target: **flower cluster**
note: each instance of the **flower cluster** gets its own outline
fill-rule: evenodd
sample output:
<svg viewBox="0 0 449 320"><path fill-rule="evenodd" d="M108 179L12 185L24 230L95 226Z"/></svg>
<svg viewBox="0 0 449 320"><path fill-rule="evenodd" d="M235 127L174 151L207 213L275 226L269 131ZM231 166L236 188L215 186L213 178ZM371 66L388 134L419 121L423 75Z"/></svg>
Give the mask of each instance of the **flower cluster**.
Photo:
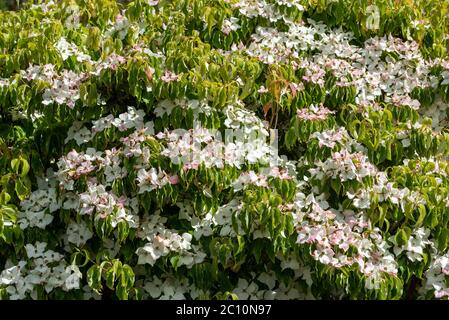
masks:
<svg viewBox="0 0 449 320"><path fill-rule="evenodd" d="M38 291L36 286L41 285L47 293L51 292L54 288L61 288L67 291L79 288L82 275L79 269L76 265L67 265L63 255L52 250L46 250L47 243L41 242L37 242L34 244L27 244L25 247L29 262L21 259L16 266L9 260L0 276L0 284L5 285L8 293L13 300L26 298L28 293L37 300Z"/></svg>
<svg viewBox="0 0 449 320"><path fill-rule="evenodd" d="M77 7L69 1L48 1L30 6L19 14L2 11L0 87L0 248L0 299L102 299L107 292L119 299L319 299L396 299L413 297L449 299L449 273L447 213L449 205L448 118L449 62L444 58L449 18L431 19L428 7L416 1L403 11L396 0L379 6L383 27L375 32L363 27L367 0L354 7L347 1L251 0L182 1L182 6L149 0L120 5L111 0L85 0ZM447 4L437 3L440 12L447 12Z"/></svg>
<svg viewBox="0 0 449 320"><path fill-rule="evenodd" d="M320 180L324 178L338 179L342 182L352 180L356 180L361 182L364 177L374 176L377 172L376 167L370 163L367 156L361 152L351 153L346 149L342 149L341 151L332 153L331 157L322 162L322 161L316 161L315 165L316 167L309 170L313 178Z"/></svg>
<svg viewBox="0 0 449 320"><path fill-rule="evenodd" d="M372 187L366 188L359 188L355 194L348 193L348 198L353 199L353 203L356 208L363 209L370 208L374 197L378 203L388 201L395 205L399 205L399 206L403 212L406 204L412 204L413 207L417 207L420 204L426 203L422 196L418 191L412 191L407 188L398 188L394 186L394 183L389 180L385 172L377 172L376 177L376 182Z"/></svg>
<svg viewBox="0 0 449 320"><path fill-rule="evenodd" d="M107 56L105 60L104 61L98 60L100 61L95 62L95 70L90 73L97 76L99 76L102 70L105 70L110 69L114 71L116 71L118 67L118 66L123 65L127 61L125 57L124 57L115 53L110 54L112 55Z"/></svg>
<svg viewBox="0 0 449 320"><path fill-rule="evenodd" d="M367 287L377 287L382 278L383 273L394 275L397 274L397 265L392 254L388 250L389 246L382 238L379 228L372 228L369 221L363 212L356 212L349 210L340 211L330 208L328 203L322 196L316 197L312 194L306 196L302 193L298 193L295 205L299 210L296 214L296 226L298 234L297 242L301 244L314 244L312 256L321 263L338 267L357 265L360 272L367 275Z"/></svg>
<svg viewBox="0 0 449 320"><path fill-rule="evenodd" d="M21 202L21 210L18 222L22 229L33 227L37 227L43 229L53 221L53 216L50 214L56 211L61 207L61 203L57 199L56 188L49 188L47 189L39 189L33 192L28 199Z"/></svg>
<svg viewBox="0 0 449 320"><path fill-rule="evenodd" d="M436 298L440 298L449 297L449 288L447 284L447 279L449 275L449 258L447 253L443 255L435 255L428 270L426 271L425 276L425 282L421 290L422 294L430 290Z"/></svg>
<svg viewBox="0 0 449 320"><path fill-rule="evenodd" d="M187 130L175 130L163 133L161 132L156 135L158 139L166 140L167 144L161 154L169 158L174 164L183 164L184 170L197 169L201 163L208 168L216 167L221 169L225 165L237 166L239 169L244 162L255 163L259 162L264 163L268 163L275 157L274 150L262 138L250 139L244 134L244 130L240 130L233 136L235 142L224 143L222 140L220 132L215 132L211 130L199 127L194 129Z"/></svg>
<svg viewBox="0 0 449 320"><path fill-rule="evenodd" d="M91 57L88 55L80 51L77 46L73 44L68 42L63 36L56 44L55 47L59 52L64 60L68 60L67 59L72 56L75 56L78 62L82 62L86 61L88 62L92 62Z"/></svg>
<svg viewBox="0 0 449 320"><path fill-rule="evenodd" d="M160 79L164 82L168 83L170 82L174 82L178 81L180 76L168 70L167 69L163 75L162 75Z"/></svg>
<svg viewBox="0 0 449 320"><path fill-rule="evenodd" d="M70 70L64 70L60 73L54 70L55 65L50 64L42 66L30 66L27 70L23 72L23 77L28 80L41 80L49 83L50 88L46 88L42 96L42 102L44 105L48 105L52 103L64 104L71 108L74 108L75 104L80 98L79 88L81 83L85 80L86 76L84 73L78 74Z"/></svg>
<svg viewBox="0 0 449 320"><path fill-rule="evenodd" d="M103 162L102 153L92 148L87 148L85 152L79 153L75 150L70 151L67 155L62 157L58 162L59 171L57 173L60 184L65 190L74 190L74 182L82 176L86 176L95 171L99 169Z"/></svg>
<svg viewBox="0 0 449 320"><path fill-rule="evenodd" d="M243 189L247 185L254 185L260 187L267 187L269 186L268 182L268 178L272 177L277 178L283 180L288 180L292 179L287 170L283 168L275 167L271 167L270 169L266 168L262 172L258 174L253 171L246 172L242 172L239 177L234 183L234 191L238 191Z"/></svg>
<svg viewBox="0 0 449 320"><path fill-rule="evenodd" d="M178 234L176 230L172 230L165 228L164 223L167 219L156 214L146 221L143 221L138 236L146 240L147 241L143 247L139 247L136 252L139 258L138 260L138 264L147 264L154 265L158 259L173 252L179 254L178 266L185 265L190 267L194 264L202 262L206 256L203 252L196 250L193 252L194 247L191 243L192 237L189 233Z"/></svg>
<svg viewBox="0 0 449 320"><path fill-rule="evenodd" d="M391 241L395 244L394 251L396 256L400 255L401 253L405 251L408 259L413 262L414 261L422 261L424 252L424 248L431 243L428 239L430 231L424 228L419 228L415 230L409 238L406 244L399 246L395 243L395 240L392 236Z"/></svg>
<svg viewBox="0 0 449 320"><path fill-rule="evenodd" d="M71 221L68 226L67 229L67 238L68 242L72 243L78 247L84 245L88 240L92 238L93 234L88 228L86 223L82 221L81 223L77 223L73 221Z"/></svg>
<svg viewBox="0 0 449 320"><path fill-rule="evenodd" d="M341 128L327 130L320 132L315 132L309 137L312 138L317 139L320 147L324 146L333 149L337 144L345 145L345 142L352 142L348 134L346 129L343 127L339 127ZM346 146L349 147L349 145Z"/></svg>
<svg viewBox="0 0 449 320"><path fill-rule="evenodd" d="M298 109L297 112L296 116L300 119L310 121L321 121L327 119L329 115L334 113L334 112L325 107L321 106L316 106L312 105L308 108L302 109Z"/></svg>
<svg viewBox="0 0 449 320"><path fill-rule="evenodd" d="M436 62L424 60L416 42L400 40L391 36L369 38L365 43L365 47L361 48L350 44L353 34L339 30L330 32L324 24L309 20L310 26L300 25L287 21L289 32L280 32L272 28L258 28L247 50L248 54L258 57L262 61L267 64L291 62L297 68L302 68L305 72L303 80L312 82L320 86L324 86L326 70L330 70L337 79L337 86L344 86L355 85L357 92L356 102L362 105L367 105L374 102L377 97L384 96L385 101L400 105L405 105L418 109L421 103L410 96L414 88L437 87L438 79L431 71L432 67ZM299 57L299 52L303 52L311 50L316 54L311 56ZM396 58L384 55L392 52ZM348 75L352 80L348 82Z"/></svg>
<svg viewBox="0 0 449 320"><path fill-rule="evenodd" d="M223 22L221 30L225 35L228 35L232 32L230 31L235 31L239 29L240 27L238 23L239 21L237 18L233 17L229 18L231 19L225 19Z"/></svg>
<svg viewBox="0 0 449 320"><path fill-rule="evenodd" d="M447 114L447 104L442 101L441 97L438 97L430 107L424 109L420 109L420 113L421 113L423 117L427 117L433 120L431 125L433 130L438 133L445 129L449 127L449 120Z"/></svg>
<svg viewBox="0 0 449 320"><path fill-rule="evenodd" d="M151 191L155 189L161 188L167 184L175 185L175 184L179 183L179 177L176 175L169 176L166 172L162 171L158 171L156 168L152 168L148 171L142 168L138 171L137 175L137 179L139 188L139 193L147 192Z"/></svg>

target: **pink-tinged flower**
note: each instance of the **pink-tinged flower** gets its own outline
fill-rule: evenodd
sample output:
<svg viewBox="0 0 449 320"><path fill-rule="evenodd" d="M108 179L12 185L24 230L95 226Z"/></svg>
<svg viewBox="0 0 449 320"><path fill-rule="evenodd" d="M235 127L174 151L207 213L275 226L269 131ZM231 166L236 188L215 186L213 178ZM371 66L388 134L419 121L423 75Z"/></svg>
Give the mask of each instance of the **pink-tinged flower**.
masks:
<svg viewBox="0 0 449 320"><path fill-rule="evenodd" d="M127 200L128 199L124 196L119 197L116 201L117 201L117 206L121 208L123 208L124 207Z"/></svg>
<svg viewBox="0 0 449 320"><path fill-rule="evenodd" d="M199 166L199 163L193 162L195 163L190 163L186 164L183 166L183 170L186 171L193 169L193 170L197 170Z"/></svg>
<svg viewBox="0 0 449 320"><path fill-rule="evenodd" d="M449 275L449 266L444 267L442 269L442 273L446 275Z"/></svg>
<svg viewBox="0 0 449 320"><path fill-rule="evenodd" d="M266 88L264 87L266 86L261 86L258 90L257 92L260 93L266 93L270 91Z"/></svg>
<svg viewBox="0 0 449 320"><path fill-rule="evenodd" d="M311 135L311 138L315 138L318 139L319 145L321 147L325 146L330 148L334 148L337 143L343 144L345 140L349 139L348 138L347 130L343 127L340 128L336 130L335 129L327 130L321 132L317 131Z"/></svg>
<svg viewBox="0 0 449 320"><path fill-rule="evenodd" d="M232 17L229 19L225 19L223 22L221 30L225 35L228 35L232 32L230 31L235 31L240 28L240 27L237 22L240 20L236 19L238 18Z"/></svg>
<svg viewBox="0 0 449 320"><path fill-rule="evenodd" d="M343 79L341 80L336 82L335 85L338 87L348 87L354 84L354 83L345 79Z"/></svg>
<svg viewBox="0 0 449 320"><path fill-rule="evenodd" d="M406 105L410 107L415 110L418 110L420 106L420 102L418 100L414 99L407 95L395 95L391 98L391 102L397 106L401 106Z"/></svg>
<svg viewBox="0 0 449 320"><path fill-rule="evenodd" d="M123 56L113 53L106 59L105 64L105 66L115 71L117 70L118 65L122 64L126 62L126 58L123 57Z"/></svg>
<svg viewBox="0 0 449 320"><path fill-rule="evenodd" d="M169 177L170 184L175 185L179 183L180 181L179 177L177 176L179 175L174 175Z"/></svg>
<svg viewBox="0 0 449 320"><path fill-rule="evenodd" d="M316 106L312 105L308 108L300 109L297 110L297 117L304 120L315 121L319 121L326 120L330 114L334 114L335 112L328 109L328 108L321 106Z"/></svg>
<svg viewBox="0 0 449 320"><path fill-rule="evenodd" d="M180 80L178 79L181 77L172 72L167 70L161 78L162 81L167 83Z"/></svg>
<svg viewBox="0 0 449 320"><path fill-rule="evenodd" d="M446 296L449 297L449 289L447 290L441 290L435 291L435 297L438 298L442 298Z"/></svg>
<svg viewBox="0 0 449 320"><path fill-rule="evenodd" d="M148 67L145 71L147 79L150 81L153 79L153 76L155 72L155 69L151 67Z"/></svg>
<svg viewBox="0 0 449 320"><path fill-rule="evenodd" d="M96 168L97 167L93 165L88 161L84 161L86 162L81 163L79 167L76 170L76 175L79 176L87 174L95 170Z"/></svg>
<svg viewBox="0 0 449 320"><path fill-rule="evenodd" d="M241 50L246 49L245 45L241 42L240 41L238 45L237 46L234 42L231 47L231 51L237 51Z"/></svg>
<svg viewBox="0 0 449 320"><path fill-rule="evenodd" d="M120 14L119 13L116 17L116 23L121 23L124 19L124 17Z"/></svg>
<svg viewBox="0 0 449 320"><path fill-rule="evenodd" d="M290 83L289 85L291 92L293 96L296 96L296 94L298 91L302 91L304 90L304 86L303 83L297 83L299 84L294 83Z"/></svg>
<svg viewBox="0 0 449 320"><path fill-rule="evenodd" d="M283 180L291 180L292 178L288 173L286 169L277 167L272 167L269 175L276 178Z"/></svg>

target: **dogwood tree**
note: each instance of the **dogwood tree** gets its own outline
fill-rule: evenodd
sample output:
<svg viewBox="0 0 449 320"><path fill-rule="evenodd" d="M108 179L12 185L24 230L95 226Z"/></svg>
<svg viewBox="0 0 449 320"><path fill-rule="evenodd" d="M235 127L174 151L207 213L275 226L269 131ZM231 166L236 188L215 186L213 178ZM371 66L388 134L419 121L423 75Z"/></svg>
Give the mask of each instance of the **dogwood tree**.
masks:
<svg viewBox="0 0 449 320"><path fill-rule="evenodd" d="M2 299L324 299L447 299L449 295L449 206L448 125L449 79L447 2L362 0L315 1L303 0L135 0L123 5L113 0L30 1L15 11L0 11L0 293Z"/></svg>

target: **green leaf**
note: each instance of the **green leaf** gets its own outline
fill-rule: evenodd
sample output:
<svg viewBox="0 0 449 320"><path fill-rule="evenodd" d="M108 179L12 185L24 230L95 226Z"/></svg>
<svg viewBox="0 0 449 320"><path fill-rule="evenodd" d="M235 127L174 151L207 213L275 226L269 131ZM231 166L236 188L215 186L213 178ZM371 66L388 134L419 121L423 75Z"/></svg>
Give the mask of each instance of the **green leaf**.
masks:
<svg viewBox="0 0 449 320"><path fill-rule="evenodd" d="M21 157L20 158L14 159L11 162L11 166L14 172L22 177L25 177L28 173L30 169L30 168L29 164L27 160Z"/></svg>
<svg viewBox="0 0 449 320"><path fill-rule="evenodd" d="M126 240L128 236L129 232L129 228L130 229L127 221L121 221L117 224L118 232L118 238L119 242L122 242Z"/></svg>
<svg viewBox="0 0 449 320"><path fill-rule="evenodd" d="M395 241L399 246L404 245L408 242L409 236L405 230L401 228L401 229L398 230L395 236Z"/></svg>
<svg viewBox="0 0 449 320"><path fill-rule="evenodd" d="M101 32L99 28L97 27L90 27L88 32L87 35L86 43L89 48L96 51L100 49L100 44Z"/></svg>
<svg viewBox="0 0 449 320"><path fill-rule="evenodd" d="M133 287L135 280L135 275L132 269L129 265L125 264L124 264L122 268L121 275L121 283L125 288L129 290L130 289Z"/></svg>
<svg viewBox="0 0 449 320"><path fill-rule="evenodd" d="M15 190L18 197L21 201L25 200L27 198L31 191L31 182L29 178L28 177L24 177L22 178L18 178L15 183Z"/></svg>
<svg viewBox="0 0 449 320"><path fill-rule="evenodd" d="M98 293L102 288L101 279L102 274L101 267L98 265L94 265L88 270L87 274L87 278L88 284L92 289Z"/></svg>
<svg viewBox="0 0 449 320"><path fill-rule="evenodd" d="M11 200L11 196L4 190L0 193L0 206L1 204L5 205Z"/></svg>
<svg viewBox="0 0 449 320"><path fill-rule="evenodd" d="M424 205L423 204L419 204L418 209L419 215L417 220L415 226L420 226L424 220L426 216L426 209Z"/></svg>
<svg viewBox="0 0 449 320"><path fill-rule="evenodd" d="M95 83L91 83L89 87L89 91L88 95L87 104L89 106L96 106L97 104L97 90L96 85Z"/></svg>
<svg viewBox="0 0 449 320"><path fill-rule="evenodd" d="M173 267L175 271L177 270L180 258L180 256L178 255L176 255L170 258L170 262Z"/></svg>
<svg viewBox="0 0 449 320"><path fill-rule="evenodd" d="M106 284L111 290L114 289L114 285L117 275L119 275L121 272L122 265L121 261L117 260L116 259L113 263L112 267L107 271L106 276Z"/></svg>
<svg viewBox="0 0 449 320"><path fill-rule="evenodd" d="M126 288L119 285L116 289L116 296L121 300L128 300L128 292Z"/></svg>
<svg viewBox="0 0 449 320"><path fill-rule="evenodd" d="M335 179L331 179L330 183L333 190L338 194L340 193L341 187L341 182L339 180Z"/></svg>
<svg viewBox="0 0 449 320"><path fill-rule="evenodd" d="M438 237L438 249L444 252L448 246L449 238L449 229L442 229Z"/></svg>

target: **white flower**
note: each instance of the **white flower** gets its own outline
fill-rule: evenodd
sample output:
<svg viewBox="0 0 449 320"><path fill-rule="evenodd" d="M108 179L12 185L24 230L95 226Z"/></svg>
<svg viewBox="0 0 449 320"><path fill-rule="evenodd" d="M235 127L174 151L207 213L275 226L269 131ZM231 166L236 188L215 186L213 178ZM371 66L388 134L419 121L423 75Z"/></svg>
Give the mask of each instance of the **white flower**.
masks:
<svg viewBox="0 0 449 320"><path fill-rule="evenodd" d="M80 279L82 278L82 274L79 269L76 265L70 265L65 269L65 273L70 275L65 279L65 288L66 290L77 289L80 287Z"/></svg>
<svg viewBox="0 0 449 320"><path fill-rule="evenodd" d="M162 288L163 284L161 280L161 279L158 278L154 276L152 280L145 283L144 290L148 292L152 298L159 298L162 293Z"/></svg>
<svg viewBox="0 0 449 320"><path fill-rule="evenodd" d="M424 252L423 250L430 242L428 238L430 234L430 230L422 227L415 230L410 236L406 244L399 247L394 241L394 236L389 239L394 243L395 243L394 252L396 256L400 255L405 250L407 257L411 261L422 261Z"/></svg>
<svg viewBox="0 0 449 320"><path fill-rule="evenodd" d="M84 245L88 240L92 238L93 234L88 228L86 222L82 221L78 223L71 221L67 227L67 231L68 241L74 244L79 247L80 246Z"/></svg>
<svg viewBox="0 0 449 320"><path fill-rule="evenodd" d="M199 240L201 237L206 236L210 236L213 234L212 225L216 223L211 213L207 213L205 217L201 220L198 217L194 216L192 217L191 222L192 227L194 230L193 234L196 240Z"/></svg>
<svg viewBox="0 0 449 320"><path fill-rule="evenodd" d="M111 127L114 119L114 116L112 115L108 115L108 116L101 118L92 122L93 126L92 127L92 132L97 133L95 132L100 132Z"/></svg>
<svg viewBox="0 0 449 320"><path fill-rule="evenodd" d="M45 252L43 256L44 260L42 261L47 264L50 263L56 262L61 260L62 258L63 260L63 255L52 250L49 250Z"/></svg>
<svg viewBox="0 0 449 320"><path fill-rule="evenodd" d="M272 275L267 274L269 273L263 272L258 276L257 280L267 285L268 289L271 290L275 287L276 282L276 278Z"/></svg>
<svg viewBox="0 0 449 320"><path fill-rule="evenodd" d="M76 56L76 58L78 62L82 62L86 61L91 62L91 57L88 55L80 51L74 44L67 42L67 40L63 37L56 43L55 47L60 53L63 59L63 60L67 60L70 56Z"/></svg>
<svg viewBox="0 0 449 320"><path fill-rule="evenodd" d="M177 234L172 234L170 248L175 251L185 250L189 250L191 246L192 235L188 233L183 233L181 237Z"/></svg>
<svg viewBox="0 0 449 320"><path fill-rule="evenodd" d="M170 242L164 239L159 236L156 236L156 243L149 243L144 246L137 249L136 253L139 257L138 260L138 264L149 264L153 266L158 259L162 256L167 255L170 251L168 247Z"/></svg>
<svg viewBox="0 0 449 320"><path fill-rule="evenodd" d="M85 127L83 127L74 134L73 138L79 146L80 145L89 142L92 138L93 137L91 131L89 130Z"/></svg>
<svg viewBox="0 0 449 320"><path fill-rule="evenodd" d="M43 242L36 242L34 247L32 244L26 244L25 247L27 254L28 258L34 258L43 257L44 252L47 245L47 243Z"/></svg>
<svg viewBox="0 0 449 320"><path fill-rule="evenodd" d="M233 290L233 294L234 293L238 296L240 300L248 300L248 299L253 297L254 294L254 297L257 291L258 291L258 287L256 283L251 281L250 285L247 280L242 278L241 277L238 281L237 287Z"/></svg>
<svg viewBox="0 0 449 320"><path fill-rule="evenodd" d="M173 110L176 106L171 100L166 99L161 101L160 101L157 106L154 110L153 112L155 113L156 117L161 117L165 115L170 115Z"/></svg>
<svg viewBox="0 0 449 320"><path fill-rule="evenodd" d="M20 266L14 266L3 270L1 274L0 275L0 284L7 285L9 285L17 282L21 276L21 270Z"/></svg>
<svg viewBox="0 0 449 320"><path fill-rule="evenodd" d="M231 31L235 31L239 29L240 27L239 23L238 25L239 20L237 18L233 17L229 18L231 19L224 19L223 22L221 30L225 35L229 35Z"/></svg>
<svg viewBox="0 0 449 320"><path fill-rule="evenodd" d="M192 266L194 262L194 258L192 254L190 253L186 253L188 254L181 255L179 258L179 262L177 263L181 266L182 265L187 265L185 266L190 267Z"/></svg>
<svg viewBox="0 0 449 320"><path fill-rule="evenodd" d="M184 300L186 299L184 295L185 291L185 289L181 287L177 287L167 284L167 280L166 282L162 288L162 291L163 295L159 298L162 300Z"/></svg>
<svg viewBox="0 0 449 320"><path fill-rule="evenodd" d="M138 128L143 126L143 118L145 114L143 110L137 110L133 107L128 107L128 111L119 115L120 116L112 121L112 125L116 127L121 131L125 131L131 128Z"/></svg>

